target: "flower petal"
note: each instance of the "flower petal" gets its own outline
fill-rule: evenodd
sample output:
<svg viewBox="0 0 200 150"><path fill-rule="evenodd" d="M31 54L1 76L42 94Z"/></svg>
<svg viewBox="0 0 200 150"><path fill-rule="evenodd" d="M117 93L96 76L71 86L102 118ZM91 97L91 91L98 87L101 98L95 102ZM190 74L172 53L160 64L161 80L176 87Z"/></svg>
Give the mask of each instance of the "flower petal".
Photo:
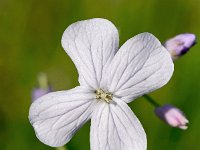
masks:
<svg viewBox="0 0 200 150"><path fill-rule="evenodd" d="M99 108L94 111L92 115L91 121L90 142L91 146L91 150L146 150L147 145L146 136L145 132L141 124L130 108L129 108L127 104L119 99L115 99L115 103L108 104L106 103L102 103Z"/></svg>
<svg viewBox="0 0 200 150"><path fill-rule="evenodd" d="M168 51L164 48L156 37L149 33L142 33L132 38L125 43L120 49L115 56L110 65L109 65L104 73L105 75L102 77L106 77L102 81L102 86L117 97L122 97L127 103L138 97L157 89L161 87L167 83L171 77L173 72L174 66L172 60Z"/></svg>
<svg viewBox="0 0 200 150"><path fill-rule="evenodd" d="M109 21L105 19L98 18L82 21L77 22L69 26L65 31L62 38L62 45L67 53L71 58L75 64L78 70L79 74L79 81L81 85L88 85L91 87L95 88L95 89L99 87L99 83L102 77L102 72L105 65L110 63L115 54L118 49L118 45L119 41L118 32L115 26Z"/></svg>
<svg viewBox="0 0 200 150"><path fill-rule="evenodd" d="M48 145L54 147L58 147L63 145L67 143L71 139L74 134L90 117L92 109L96 102L94 99L94 95L89 89L81 87L76 87L76 88L66 91L53 92L43 96L33 102L30 108L29 115L29 119L31 123L35 130L37 136L39 140Z"/></svg>

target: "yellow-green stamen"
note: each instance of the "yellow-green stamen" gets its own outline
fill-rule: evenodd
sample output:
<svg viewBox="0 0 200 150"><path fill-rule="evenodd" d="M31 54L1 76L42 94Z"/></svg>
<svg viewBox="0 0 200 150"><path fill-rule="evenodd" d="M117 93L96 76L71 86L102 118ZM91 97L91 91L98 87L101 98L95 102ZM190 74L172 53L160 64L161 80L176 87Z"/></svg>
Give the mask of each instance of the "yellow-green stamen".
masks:
<svg viewBox="0 0 200 150"><path fill-rule="evenodd" d="M96 99L100 100L104 100L105 102L110 103L111 102L113 97L111 93L103 91L102 89L99 89L95 91L96 95Z"/></svg>

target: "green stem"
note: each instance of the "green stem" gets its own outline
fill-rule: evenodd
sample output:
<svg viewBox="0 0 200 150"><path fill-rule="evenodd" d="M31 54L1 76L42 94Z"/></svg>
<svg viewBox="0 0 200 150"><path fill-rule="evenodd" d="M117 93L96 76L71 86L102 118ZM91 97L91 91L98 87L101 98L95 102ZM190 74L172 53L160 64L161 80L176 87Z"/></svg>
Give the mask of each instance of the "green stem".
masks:
<svg viewBox="0 0 200 150"><path fill-rule="evenodd" d="M61 147L57 147L56 150L68 150L67 147L63 146Z"/></svg>
<svg viewBox="0 0 200 150"><path fill-rule="evenodd" d="M38 76L38 78L39 88L44 89L48 89L48 81L47 77L45 73L40 73Z"/></svg>
<svg viewBox="0 0 200 150"><path fill-rule="evenodd" d="M144 98L151 104L155 107L159 107L160 106L153 98L146 94L147 95L143 95Z"/></svg>

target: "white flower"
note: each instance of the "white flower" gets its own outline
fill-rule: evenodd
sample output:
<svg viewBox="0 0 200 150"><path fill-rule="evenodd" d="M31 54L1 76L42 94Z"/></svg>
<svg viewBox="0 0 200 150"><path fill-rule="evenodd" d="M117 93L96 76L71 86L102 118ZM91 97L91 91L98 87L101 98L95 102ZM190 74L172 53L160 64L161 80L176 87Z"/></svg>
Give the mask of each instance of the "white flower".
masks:
<svg viewBox="0 0 200 150"><path fill-rule="evenodd" d="M67 143L78 129L87 121L91 118L90 144L92 150L145 150L147 146L145 131L137 118L126 103L129 103L138 97L150 92L161 87L167 83L171 77L173 72L173 63L169 54L156 37L149 33L142 33L130 39L118 49L119 40L117 28L108 20L98 18L94 19L77 22L69 26L65 31L62 38L62 45L75 64L79 74L79 80L80 86L67 91L63 91L53 92L46 95L33 102L30 108L29 117L30 121L34 128L37 136L39 140L46 144L54 147L58 147Z"/></svg>

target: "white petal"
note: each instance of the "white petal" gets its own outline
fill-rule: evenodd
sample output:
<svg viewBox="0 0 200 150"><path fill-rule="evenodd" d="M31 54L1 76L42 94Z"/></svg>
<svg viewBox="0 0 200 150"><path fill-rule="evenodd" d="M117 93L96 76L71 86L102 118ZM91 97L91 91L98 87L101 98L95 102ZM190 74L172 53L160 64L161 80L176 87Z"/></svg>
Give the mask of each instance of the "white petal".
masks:
<svg viewBox="0 0 200 150"><path fill-rule="evenodd" d="M77 87L67 91L63 91L53 92L43 96L33 102L30 108L29 115L29 119L35 130L37 136L39 140L48 145L54 147L58 147L63 145L67 143L72 137L77 130L90 118L92 110L96 102L94 99L94 95L89 89L81 87Z"/></svg>
<svg viewBox="0 0 200 150"><path fill-rule="evenodd" d="M118 32L115 26L109 21L105 19L98 18L82 21L77 22L69 26L65 31L62 38L62 45L67 53L71 58L75 64L78 70L79 74L79 81L81 85L88 85L91 87L95 88L95 89L99 87L99 83L102 77L103 67L107 64L109 64L118 49L118 40L119 42Z"/></svg>
<svg viewBox="0 0 200 150"><path fill-rule="evenodd" d="M91 121L90 142L91 146L91 150L146 150L147 145L146 136L145 132L141 124L130 108L129 108L127 104L119 99L119 100L115 99L116 103L112 103L110 104L104 103L97 109L93 112Z"/></svg>
<svg viewBox="0 0 200 150"><path fill-rule="evenodd" d="M118 97L122 97L127 103L138 97L145 94L157 89L161 87L167 83L171 77L174 69L173 63L169 53L167 51L161 44L158 39L149 33L142 33L132 38L125 43L120 49L115 56L110 65L105 72L103 77L106 77L102 81L102 86L110 92L114 93L114 95Z"/></svg>

